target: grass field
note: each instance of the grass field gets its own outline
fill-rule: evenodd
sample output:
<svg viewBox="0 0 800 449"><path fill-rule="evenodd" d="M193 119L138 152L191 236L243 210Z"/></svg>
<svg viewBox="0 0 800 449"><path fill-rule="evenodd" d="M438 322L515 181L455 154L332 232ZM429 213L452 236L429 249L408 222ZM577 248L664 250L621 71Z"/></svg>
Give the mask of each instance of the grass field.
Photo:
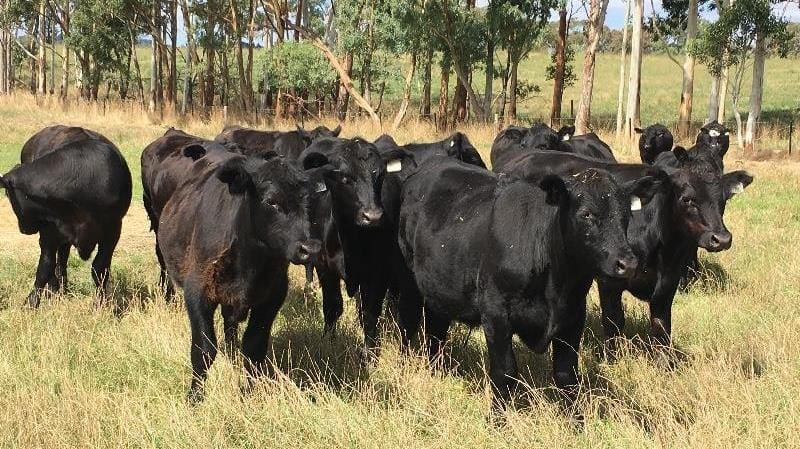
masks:
<svg viewBox="0 0 800 449"><path fill-rule="evenodd" d="M648 326L644 304L626 296L627 340L613 364L603 357L596 292L591 294L588 326L581 351L583 428L572 426L550 398L549 354L537 355L518 344L517 351L522 379L529 387L530 403L510 412L505 427L488 426L489 395L484 372L485 350L481 333L458 327L451 338L454 369L432 373L423 358L400 355L395 331L386 323L379 364L367 372L358 371L357 350L361 336L353 302L349 301L336 339L323 337L319 299L301 296L301 271L293 268L291 292L273 331L272 349L280 375L263 381L251 396L240 397L241 369L220 354L207 381L207 400L198 407L187 406L184 397L190 373L188 320L180 303L169 305L156 293L157 266L153 250L154 241L141 202L138 159L142 148L165 130L166 125L153 125L144 114L118 110L63 110L55 103L37 107L27 95L0 99L0 173L16 164L23 141L43 126L58 123L82 125L99 131L118 144L128 160L135 182L134 200L113 265L114 295L127 303L119 314L110 307L94 310L88 263L72 259L69 291L30 311L22 305L32 283L38 254L37 238L19 234L9 203L0 195L0 447L264 447L333 448L338 447L423 448L510 447L796 447L800 421L800 263L795 251L800 243L800 162L756 162L729 155L728 170L745 168L757 177L753 185L730 202L725 220L735 239L733 249L717 255L701 255L707 265L721 267L677 299L674 311L674 346L683 355L673 368L640 342ZM425 124L411 123L395 135L399 142L430 140L438 136ZM476 126L464 129L486 158L494 131ZM185 130L210 138L220 130L221 122L182 124ZM366 124L346 124L344 133L374 137L380 132ZM633 160L633 152L618 147L622 159Z"/></svg>

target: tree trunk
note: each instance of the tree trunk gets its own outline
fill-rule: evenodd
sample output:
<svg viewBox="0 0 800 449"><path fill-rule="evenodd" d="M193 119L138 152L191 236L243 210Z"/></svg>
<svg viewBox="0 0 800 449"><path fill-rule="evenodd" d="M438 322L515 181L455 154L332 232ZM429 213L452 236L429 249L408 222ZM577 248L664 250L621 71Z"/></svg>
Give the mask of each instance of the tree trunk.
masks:
<svg viewBox="0 0 800 449"><path fill-rule="evenodd" d="M625 18L623 24L623 31L622 46L620 54L619 84L618 87L618 100L616 120L616 141L620 143L623 128L624 110L623 101L624 101L626 65L627 59L628 36L628 32L630 16L630 4L631 0L626 0L625 9Z"/></svg>
<svg viewBox="0 0 800 449"><path fill-rule="evenodd" d="M449 84L450 66L443 61L441 68L441 74L439 94L439 100L437 114L437 128L443 130L447 128L448 111L447 110L448 102Z"/></svg>
<svg viewBox="0 0 800 449"><path fill-rule="evenodd" d="M720 80L720 76L712 76L712 81L710 89L709 97L709 101L707 122L715 121L718 117L720 96L719 94Z"/></svg>
<svg viewBox="0 0 800 449"><path fill-rule="evenodd" d="M509 86L508 90L509 94L509 102L508 109L509 123L515 123L517 119L517 85L518 67L519 61L513 61L510 67L509 82Z"/></svg>
<svg viewBox="0 0 800 449"><path fill-rule="evenodd" d="M339 89L337 100L336 111L337 117L339 121L343 121L347 118L349 99L349 93L347 88L344 83L344 80L340 78ZM344 55L344 70L348 77L352 75L353 59L353 54L349 52Z"/></svg>
<svg viewBox="0 0 800 449"><path fill-rule="evenodd" d="M431 111L431 85L433 52L430 48L426 51L423 72L423 80L422 97L420 107L420 115L425 118L430 117Z"/></svg>
<svg viewBox="0 0 800 449"><path fill-rule="evenodd" d="M160 12L159 4L160 0L153 1L152 12L151 39L152 39L151 60L151 73L148 111L152 114L156 111L159 106L158 103L158 81L159 75L158 71L159 57L158 44L159 36L159 32L157 24L157 18Z"/></svg>
<svg viewBox="0 0 800 449"><path fill-rule="evenodd" d="M206 24L206 39L204 48L205 64L205 68L203 76L204 89L203 96L203 103L204 113L207 117L214 105L215 85L214 73L215 63L215 50L212 37L214 35L215 23L211 16L208 16Z"/></svg>
<svg viewBox="0 0 800 449"><path fill-rule="evenodd" d="M688 50L697 35L698 29L698 0L689 0L689 5L687 26L686 33L686 56L683 68L683 81L678 123L678 134L681 136L688 136L690 131L693 102L694 71L695 67L695 57Z"/></svg>
<svg viewBox="0 0 800 449"><path fill-rule="evenodd" d="M633 0L633 13L632 17L633 23L631 45L631 58L628 89L628 95L626 111L626 122L625 126L627 139L632 142L635 135L634 128L640 126L640 99L641 77L642 52L644 0Z"/></svg>
<svg viewBox="0 0 800 449"><path fill-rule="evenodd" d="M39 8L38 21L37 46L38 44L37 61L37 94L42 95L46 94L47 89L46 76L47 71L46 66L46 31L47 27L46 20L46 0L41 0Z"/></svg>
<svg viewBox="0 0 800 449"><path fill-rule="evenodd" d="M8 39L8 33L4 28L0 28L0 93L4 94L8 93L7 67L9 63L6 58L6 47Z"/></svg>
<svg viewBox="0 0 800 449"><path fill-rule="evenodd" d="M564 85L564 80L566 65L567 18L566 1L563 1L559 10L559 20L555 52L555 67L553 92L550 119L550 126L561 126L562 104Z"/></svg>
<svg viewBox="0 0 800 449"><path fill-rule="evenodd" d="M250 0L249 9L248 38L248 50L246 68L246 81L248 97L248 102L251 106L251 109L255 112L257 108L255 101L255 95L253 79L254 42L255 38L255 23L257 3L255 0Z"/></svg>
<svg viewBox="0 0 800 449"><path fill-rule="evenodd" d="M760 119L763 93L763 86L764 70L766 55L766 46L764 32L757 32L753 63L753 76L750 96L749 109L744 142L746 151L753 152L756 134L757 123Z"/></svg>
<svg viewBox="0 0 800 449"><path fill-rule="evenodd" d="M235 40L234 46L239 82L241 108L245 113L251 110L249 102L250 97L249 92L250 88L247 84L247 75L245 71L244 60L241 40L241 36L238 18L234 0L229 0L231 23L233 31L233 36Z"/></svg>
<svg viewBox="0 0 800 449"><path fill-rule="evenodd" d="M483 107L487 114L491 114L492 108L493 90L494 68L494 32L490 30L487 37L485 68L484 106Z"/></svg>
<svg viewBox="0 0 800 449"><path fill-rule="evenodd" d="M185 31L187 38L186 72L184 77L183 86L183 97L181 113L185 115L189 112L192 101L192 95L193 89L192 82L194 74L194 63L197 58L191 14L189 8L188 0L182 0L181 7Z"/></svg>
<svg viewBox="0 0 800 449"><path fill-rule="evenodd" d="M717 121L723 123L725 119L726 105L726 98L728 93L729 75L729 71L728 67L724 67L720 77L719 84L719 89L718 96L719 94L717 117Z"/></svg>
<svg viewBox="0 0 800 449"><path fill-rule="evenodd" d="M466 118L466 108L467 94L465 86L457 78L453 99L451 126L455 127L457 123L463 122Z"/></svg>
<svg viewBox="0 0 800 449"><path fill-rule="evenodd" d="M411 91L412 83L417 63L417 55L412 53L411 60L411 64L405 79L403 94L403 98L400 106L393 121L392 128L393 132L397 130L402 122L408 109L411 97Z"/></svg>
<svg viewBox="0 0 800 449"><path fill-rule="evenodd" d="M296 23L298 26L302 26L303 15L304 9L304 0L297 0ZM301 32L297 28L295 29L294 37L295 41L300 41Z"/></svg>
<svg viewBox="0 0 800 449"><path fill-rule="evenodd" d="M591 116L591 106L593 90L594 77L596 53L602 31L609 0L590 0L591 6L590 15L587 24L589 28L582 72L582 89L576 116L576 134L586 134L589 130L589 124Z"/></svg>
<svg viewBox="0 0 800 449"><path fill-rule="evenodd" d="M178 15L178 0L170 0L170 39L169 65L170 70L168 88L168 95L170 106L172 113L177 112L177 79L178 75L177 66L177 45L178 23L177 15Z"/></svg>

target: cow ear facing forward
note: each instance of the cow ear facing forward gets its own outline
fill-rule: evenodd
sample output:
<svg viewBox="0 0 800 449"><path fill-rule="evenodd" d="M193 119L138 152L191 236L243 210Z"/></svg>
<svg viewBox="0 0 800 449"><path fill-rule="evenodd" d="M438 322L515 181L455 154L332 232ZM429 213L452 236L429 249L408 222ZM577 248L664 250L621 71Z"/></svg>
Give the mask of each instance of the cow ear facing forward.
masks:
<svg viewBox="0 0 800 449"><path fill-rule="evenodd" d="M321 167L329 163L330 162L327 156L320 152L312 151L304 156L302 160L302 165L305 170Z"/></svg>
<svg viewBox="0 0 800 449"><path fill-rule="evenodd" d="M9 188L9 184L7 180L4 177L0 176L0 187L4 188L5 189Z"/></svg>
<svg viewBox="0 0 800 449"><path fill-rule="evenodd" d="M631 210L637 210L641 208L641 206L648 203L662 187L662 181L656 177L652 176L646 176L641 178L628 182L623 185L623 191L629 194L631 198Z"/></svg>
<svg viewBox="0 0 800 449"><path fill-rule="evenodd" d="M228 185L229 192L234 195L238 195L242 194L253 187L252 177L245 168L245 160L237 158L226 161L217 171L216 177L222 182Z"/></svg>
<svg viewBox="0 0 800 449"><path fill-rule="evenodd" d="M683 162L687 160L688 156L688 153L686 149L680 146L676 146L672 151L676 158L679 162Z"/></svg>
<svg viewBox="0 0 800 449"><path fill-rule="evenodd" d="M342 130L342 126L340 123L336 128L331 131L333 137L338 137L340 134Z"/></svg>
<svg viewBox="0 0 800 449"><path fill-rule="evenodd" d="M196 161L206 155L206 149L202 145L198 144L193 144L186 146L183 150L183 155L190 158L195 161Z"/></svg>
<svg viewBox="0 0 800 449"><path fill-rule="evenodd" d="M557 133L561 141L566 141L570 140L575 133L575 126L567 125L569 126L563 126L559 129Z"/></svg>
<svg viewBox="0 0 800 449"><path fill-rule="evenodd" d="M638 134L640 134L644 133L644 130L642 128L638 127L634 127L634 131Z"/></svg>
<svg viewBox="0 0 800 449"><path fill-rule="evenodd" d="M735 195L743 192L745 188L753 182L754 178L748 172L739 170L741 171L736 171L725 174L722 178L722 183L724 188L726 201Z"/></svg>
<svg viewBox="0 0 800 449"><path fill-rule="evenodd" d="M559 205L564 198L568 195L567 186L563 178L556 175L551 174L546 176L540 181L539 186L546 194L546 203L550 205Z"/></svg>

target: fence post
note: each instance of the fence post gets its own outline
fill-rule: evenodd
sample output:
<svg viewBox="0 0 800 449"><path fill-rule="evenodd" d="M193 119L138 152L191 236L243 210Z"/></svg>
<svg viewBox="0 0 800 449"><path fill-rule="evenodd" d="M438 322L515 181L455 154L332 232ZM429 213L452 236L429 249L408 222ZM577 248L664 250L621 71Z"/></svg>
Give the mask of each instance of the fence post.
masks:
<svg viewBox="0 0 800 449"><path fill-rule="evenodd" d="M570 101L570 115L573 119L575 118L574 109L574 101L572 98Z"/></svg>
<svg viewBox="0 0 800 449"><path fill-rule="evenodd" d="M793 133L794 125L794 121L791 121L789 125L789 142L788 153L790 157L792 153Z"/></svg>

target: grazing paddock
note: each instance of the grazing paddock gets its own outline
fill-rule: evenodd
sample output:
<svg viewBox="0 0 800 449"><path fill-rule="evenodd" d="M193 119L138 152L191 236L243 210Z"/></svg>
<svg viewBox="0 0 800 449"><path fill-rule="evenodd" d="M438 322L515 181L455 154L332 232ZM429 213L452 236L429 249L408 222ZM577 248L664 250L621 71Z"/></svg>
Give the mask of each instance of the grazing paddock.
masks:
<svg viewBox="0 0 800 449"><path fill-rule="evenodd" d="M726 158L726 170L746 169L756 177L753 184L730 202L724 218L735 239L731 250L712 255L700 251L705 273L689 292L677 295L673 312L675 357L670 360L641 342L649 326L645 305L626 295L627 340L613 361L603 355L596 290L590 292L588 322L580 352L583 428L570 424L553 400L549 354L537 355L516 344L520 372L529 392L500 428L486 424L491 399L484 368L486 356L482 333L456 326L450 341L453 362L447 370L431 372L423 355L403 356L390 321L384 322L382 348L377 364L366 372L359 369L358 349L363 339L353 301L348 300L335 338L324 337L319 290L303 297L303 269L292 266L290 295L274 326L272 347L278 375L264 379L250 396L240 397L241 369L220 353L206 383L206 401L195 408L185 403L186 381L191 373L188 350L189 326L182 300L167 305L158 292L158 266L153 249L154 241L142 203L138 157L143 147L165 131L165 125L151 125L146 116L117 111L61 111L56 105L39 109L28 96L0 99L0 173L16 164L23 141L42 127L56 123L85 126L101 133L117 144L129 162L134 181L134 197L112 265L111 287L117 305L94 310L90 265L72 256L68 293L44 300L37 311L22 306L32 282L39 250L36 237L21 235L7 199L0 197L0 447L321 447L577 447L794 447L800 426L800 245L800 164L789 159L761 162L742 159L734 147ZM445 138L425 125L410 125L393 134L399 144ZM488 127L468 126L462 129L486 160L494 131ZM191 122L179 126L208 139L218 134L223 124ZM380 130L345 123L342 135L376 138ZM638 149L615 149L620 161L635 161Z"/></svg>

